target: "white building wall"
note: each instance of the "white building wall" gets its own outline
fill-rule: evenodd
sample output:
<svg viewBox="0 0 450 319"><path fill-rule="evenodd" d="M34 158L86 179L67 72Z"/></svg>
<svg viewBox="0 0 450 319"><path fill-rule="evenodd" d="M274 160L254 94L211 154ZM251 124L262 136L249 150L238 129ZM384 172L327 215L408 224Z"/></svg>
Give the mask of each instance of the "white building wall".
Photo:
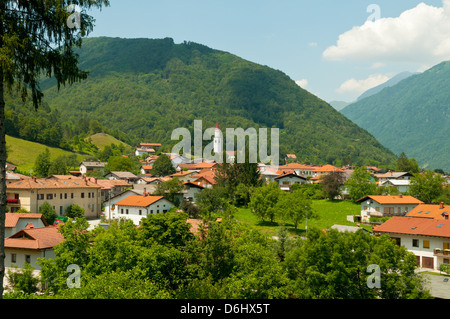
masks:
<svg viewBox="0 0 450 319"><path fill-rule="evenodd" d="M133 221L135 225L139 225L142 218L143 218L150 214L154 214L168 212L174 205L170 202L165 199L161 199L147 207L122 206L115 205L114 213L114 218L125 218L129 219Z"/></svg>

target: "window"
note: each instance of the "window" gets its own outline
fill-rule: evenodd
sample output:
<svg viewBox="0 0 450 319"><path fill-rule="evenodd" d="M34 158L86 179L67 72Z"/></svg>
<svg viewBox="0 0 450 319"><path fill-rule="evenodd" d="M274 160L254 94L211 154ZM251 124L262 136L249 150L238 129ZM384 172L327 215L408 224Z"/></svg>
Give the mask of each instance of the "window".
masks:
<svg viewBox="0 0 450 319"><path fill-rule="evenodd" d="M81 198L84 198L84 192L81 193Z"/></svg>
<svg viewBox="0 0 450 319"><path fill-rule="evenodd" d="M60 216L63 216L63 206L60 206L59 211Z"/></svg>
<svg viewBox="0 0 450 319"><path fill-rule="evenodd" d="M44 194L37 194L37 200L43 200L44 198Z"/></svg>
<svg viewBox="0 0 450 319"><path fill-rule="evenodd" d="M88 193L88 198L91 198L91 192Z"/></svg>
<svg viewBox="0 0 450 319"><path fill-rule="evenodd" d="M130 213L129 212L128 208L127 210L126 208L126 214Z"/></svg>
<svg viewBox="0 0 450 319"><path fill-rule="evenodd" d="M25 255L25 262L27 263L31 263L31 256L29 255Z"/></svg>
<svg viewBox="0 0 450 319"><path fill-rule="evenodd" d="M412 246L415 247L419 247L419 240L417 239L413 239L412 242Z"/></svg>
<svg viewBox="0 0 450 319"><path fill-rule="evenodd" d="M142 215L142 210L139 210L139 215Z"/></svg>
<svg viewBox="0 0 450 319"><path fill-rule="evenodd" d="M124 213L122 208L121 210L121 214L123 214Z"/></svg>
<svg viewBox="0 0 450 319"><path fill-rule="evenodd" d="M53 199L53 194L47 194L46 197L47 200L49 200Z"/></svg>
<svg viewBox="0 0 450 319"><path fill-rule="evenodd" d="M378 212L380 212L380 207L375 207L375 211Z"/></svg>
<svg viewBox="0 0 450 319"><path fill-rule="evenodd" d="M430 248L430 241L428 240L423 240L423 248Z"/></svg>
<svg viewBox="0 0 450 319"><path fill-rule="evenodd" d="M64 194L60 193L60 199L62 199L63 195Z"/></svg>
<svg viewBox="0 0 450 319"><path fill-rule="evenodd" d="M92 194L92 198L96 197L94 196L95 194L93 191Z"/></svg>
<svg viewBox="0 0 450 319"><path fill-rule="evenodd" d="M153 214L153 210L150 210L150 213Z"/></svg>
<svg viewBox="0 0 450 319"><path fill-rule="evenodd" d="M75 198L74 197L74 193L71 193L71 199Z"/></svg>
<svg viewBox="0 0 450 319"><path fill-rule="evenodd" d="M67 199L67 193L64 193L64 199Z"/></svg>
<svg viewBox="0 0 450 319"><path fill-rule="evenodd" d="M12 253L14 254L11 254L11 263L16 263L16 254Z"/></svg>

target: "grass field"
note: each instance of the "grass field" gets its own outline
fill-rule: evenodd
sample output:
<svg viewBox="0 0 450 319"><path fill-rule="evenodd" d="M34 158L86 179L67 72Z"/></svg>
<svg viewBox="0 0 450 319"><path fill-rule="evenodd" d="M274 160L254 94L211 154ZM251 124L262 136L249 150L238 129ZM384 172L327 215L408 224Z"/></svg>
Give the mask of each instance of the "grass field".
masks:
<svg viewBox="0 0 450 319"><path fill-rule="evenodd" d="M97 133L90 136L92 144L93 144L102 149L107 145L109 145L113 143L118 145L123 144L127 149L132 151L132 147L129 145L123 142L108 134L104 133Z"/></svg>
<svg viewBox="0 0 450 319"><path fill-rule="evenodd" d="M360 204L358 204L348 201L313 200L313 208L320 218L316 219L307 219L308 227L315 227L321 229L325 229L330 227L335 224L355 226L355 223L347 221L347 215L358 215L360 212ZM235 216L236 220L250 225L270 236L275 236L282 225L282 223L276 220L273 224L269 222L262 221L255 216L248 208L239 208L238 212ZM285 224L284 227L287 228L290 234L295 236L299 235L304 237L306 230L305 231L306 221L298 225L297 231L292 224Z"/></svg>
<svg viewBox="0 0 450 319"><path fill-rule="evenodd" d="M13 137L7 135L6 139L8 154L7 161L17 166L20 171L24 173L28 173L32 171L36 157L41 153L45 151L45 148L48 148L50 152L51 160L61 155L74 154L68 151L57 148L50 147L42 144L36 143ZM83 159L83 155L77 153L77 160L81 161Z"/></svg>

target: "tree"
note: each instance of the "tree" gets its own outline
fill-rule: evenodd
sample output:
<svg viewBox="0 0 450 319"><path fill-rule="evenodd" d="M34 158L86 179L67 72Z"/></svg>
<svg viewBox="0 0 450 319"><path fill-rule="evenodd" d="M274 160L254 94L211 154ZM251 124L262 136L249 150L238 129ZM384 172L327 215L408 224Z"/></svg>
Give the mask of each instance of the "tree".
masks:
<svg viewBox="0 0 450 319"><path fill-rule="evenodd" d="M5 272L4 263L4 248L6 200L6 177L5 162L6 158L5 117L5 95L15 89L20 92L23 102L30 93L33 104L37 110L43 96L39 84L42 76L55 77L58 89L61 85L70 84L86 78L88 73L77 68L78 56L74 51L74 47L80 47L82 43L82 38L91 32L93 28L93 18L84 12L75 13L77 28L74 24L72 12L67 8L73 2L62 0L56 0L43 2L39 0L21 1L8 0L0 2L0 299L3 294L3 280ZM76 2L80 9L98 8L109 4L109 0L81 0Z"/></svg>
<svg viewBox="0 0 450 319"><path fill-rule="evenodd" d="M67 174L68 170L67 165L67 158L64 156L58 156L57 158L52 161L51 162L51 163L48 170L48 176L53 175L63 175Z"/></svg>
<svg viewBox="0 0 450 319"><path fill-rule="evenodd" d="M271 183L263 186L255 189L255 190L251 196L249 207L254 214L263 220L269 219L271 223L273 223L277 213L277 204L282 194L281 190L276 182Z"/></svg>
<svg viewBox="0 0 450 319"><path fill-rule="evenodd" d="M83 217L84 215L84 209L80 206L77 204L73 204L69 206L68 206L64 215L70 218L76 218Z"/></svg>
<svg viewBox="0 0 450 319"><path fill-rule="evenodd" d="M177 179L179 178L174 178L170 180L159 184L158 184L156 189L154 193L153 194L157 196L163 196L168 200L175 204L177 207L180 203L180 200L176 196L178 193L179 195L183 188L183 184Z"/></svg>
<svg viewBox="0 0 450 319"><path fill-rule="evenodd" d="M197 194L196 201L200 211L200 214L204 220L208 221L212 219L213 215L223 212L227 209L230 204L227 199L226 195L226 190L222 187L217 186L213 188L206 188Z"/></svg>
<svg viewBox="0 0 450 319"><path fill-rule="evenodd" d="M341 188L344 184L345 180L345 178L342 172L334 171L324 176L322 181L322 185L325 196L329 199L333 199L340 194L341 190Z"/></svg>
<svg viewBox="0 0 450 319"><path fill-rule="evenodd" d="M416 159L413 158L409 159L408 158L404 152L403 151L397 160L396 165L396 170L400 172L402 172L419 173L420 169Z"/></svg>
<svg viewBox="0 0 450 319"><path fill-rule="evenodd" d="M280 198L279 202L277 204L277 210L282 219L293 223L296 230L298 225L298 224L306 218L317 218L317 214L315 214L312 208L312 201L304 196L299 188L291 193L283 193Z"/></svg>
<svg viewBox="0 0 450 319"><path fill-rule="evenodd" d="M53 225L54 222L57 217L56 211L53 208L46 200L39 208L39 214L42 214L48 225Z"/></svg>
<svg viewBox="0 0 450 319"><path fill-rule="evenodd" d="M365 167L357 167L349 178L346 183L347 188L351 198L355 201L367 195L371 195L375 194L376 190L376 184L371 181L371 174L367 171Z"/></svg>
<svg viewBox="0 0 450 319"><path fill-rule="evenodd" d="M107 163L105 167L105 171L107 172L116 171L126 171L131 172L135 171L135 165L132 159L128 157L118 156L111 156L110 158L109 156Z"/></svg>
<svg viewBox="0 0 450 319"><path fill-rule="evenodd" d="M49 175L49 171L51 164L50 156L50 152L48 148L46 148L44 152L39 154L36 158L33 169L33 173L38 177L46 177Z"/></svg>
<svg viewBox="0 0 450 319"><path fill-rule="evenodd" d="M409 193L413 196L422 201L429 204L437 201L440 196L445 192L443 186L446 180L440 174L432 171L426 171L423 173L419 173L413 174L413 177L411 179Z"/></svg>
<svg viewBox="0 0 450 319"><path fill-rule="evenodd" d="M168 155L164 154L161 154L155 161L153 164L152 171L151 169L151 174L155 176L165 176L170 175L176 173L176 171Z"/></svg>
<svg viewBox="0 0 450 319"><path fill-rule="evenodd" d="M416 263L415 256L404 247L397 246L388 235L384 235L379 237L368 234L361 230L355 233L341 232L331 229L326 234L317 229L312 229L309 237L303 244L287 253L285 265L292 287L293 295L299 298L338 299L401 299L430 298L429 292L425 289L423 279L420 274L416 272ZM380 277L376 276L369 266L373 266L378 269ZM372 286L368 285L369 281L372 283L379 279L379 285Z"/></svg>

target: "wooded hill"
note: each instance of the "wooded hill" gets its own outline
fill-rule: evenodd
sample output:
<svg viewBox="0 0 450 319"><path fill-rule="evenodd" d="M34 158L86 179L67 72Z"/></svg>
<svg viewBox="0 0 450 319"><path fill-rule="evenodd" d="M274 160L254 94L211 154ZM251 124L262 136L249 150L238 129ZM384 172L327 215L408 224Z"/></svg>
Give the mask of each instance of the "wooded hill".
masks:
<svg viewBox="0 0 450 319"><path fill-rule="evenodd" d="M120 139L122 132L135 141L159 142L170 147L178 141L170 141L172 131L176 128L183 127L193 130L194 120L202 120L204 130L219 122L221 128L280 128L280 157L287 153L295 153L300 162L318 164L323 163L392 164L397 157L367 132L359 127L322 100L301 88L283 72L250 62L229 53L212 49L200 44L189 42L177 44L171 39L127 39L102 37L86 39L80 52L80 68L91 71L88 79L57 91L52 79L44 81L41 86L44 90L44 99L52 112L57 112L62 123L71 123L72 130L77 129L76 123L84 119L98 121L102 126L117 131L108 133Z"/></svg>
<svg viewBox="0 0 450 319"><path fill-rule="evenodd" d="M408 157L416 158L420 166L429 169L442 169L450 172L450 160L448 156L450 152L450 121L449 117L450 105L450 61L443 62L420 74L413 75L390 87L386 87L378 93L363 99L344 108L341 112L350 119L373 134L382 144L388 147L398 155L402 152L406 153Z"/></svg>

